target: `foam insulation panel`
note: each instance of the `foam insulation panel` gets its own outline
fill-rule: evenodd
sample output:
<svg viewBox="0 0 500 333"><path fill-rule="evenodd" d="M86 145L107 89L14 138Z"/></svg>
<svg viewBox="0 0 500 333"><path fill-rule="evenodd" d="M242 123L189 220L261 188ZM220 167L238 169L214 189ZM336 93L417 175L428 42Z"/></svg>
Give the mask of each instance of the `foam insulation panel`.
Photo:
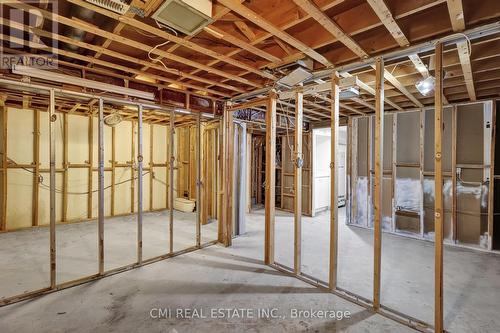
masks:
<svg viewBox="0 0 500 333"><path fill-rule="evenodd" d="M491 103L485 102L444 108L443 115L444 126L442 139L443 153L443 162L444 236L448 241L484 247L488 246L488 208L491 136L492 136L491 120ZM384 171L382 183L383 213L382 226L385 231L412 233L413 236L434 239L434 110L400 113L385 116L384 133ZM351 175L352 179L351 203L352 223L368 227L372 227L373 215L371 192L373 185L373 117L354 118L351 123L352 135ZM453 150L456 145L455 155ZM396 155L392 156L394 150Z"/></svg>

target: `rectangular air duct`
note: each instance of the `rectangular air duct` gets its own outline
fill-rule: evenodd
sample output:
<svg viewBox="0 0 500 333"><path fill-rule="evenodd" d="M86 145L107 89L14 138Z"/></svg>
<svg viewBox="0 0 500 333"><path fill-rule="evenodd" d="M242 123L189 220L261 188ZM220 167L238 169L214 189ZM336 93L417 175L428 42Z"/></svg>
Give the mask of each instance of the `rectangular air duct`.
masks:
<svg viewBox="0 0 500 333"><path fill-rule="evenodd" d="M212 16L212 2L209 0L166 0L151 17L159 22L175 29L187 35L194 35L213 21Z"/></svg>

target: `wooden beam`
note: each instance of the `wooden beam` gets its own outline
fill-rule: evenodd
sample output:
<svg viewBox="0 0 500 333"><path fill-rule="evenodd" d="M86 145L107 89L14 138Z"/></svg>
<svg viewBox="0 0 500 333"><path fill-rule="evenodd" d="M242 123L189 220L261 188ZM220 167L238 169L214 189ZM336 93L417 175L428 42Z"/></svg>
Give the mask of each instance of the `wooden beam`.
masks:
<svg viewBox="0 0 500 333"><path fill-rule="evenodd" d="M359 79L358 82L359 88L366 91L372 95L376 95L375 89L374 89ZM400 111L403 111L403 108L402 108L387 97L384 96L384 102L391 106ZM344 73L340 73L340 76L345 77L351 77L352 75L346 72L342 72Z"/></svg>
<svg viewBox="0 0 500 333"><path fill-rule="evenodd" d="M329 266L329 289L334 291L337 287L337 276L338 254L338 226L339 222L338 215L338 184L339 177L337 156L339 144L339 120L340 100L339 96L340 92L339 80L339 76L337 72L333 72L331 83L332 85L331 94L332 98L331 107L331 120L330 124L331 130L331 161L330 166L331 170L330 183L330 233Z"/></svg>
<svg viewBox="0 0 500 333"><path fill-rule="evenodd" d="M45 31L37 28L33 28L4 18L0 18L0 23L18 29L28 32L36 32L38 35L56 40L93 51L102 53L111 57L127 61L134 64L148 66L157 70L173 75L177 75L187 77L200 82L217 86L231 90L241 92L245 91L230 85L184 73L176 69L163 66L147 61L138 59L112 50L110 50L50 32ZM56 54L60 54L68 57L107 67L113 69L117 69L129 73L134 73L153 80L162 81L167 83L181 85L190 88L208 92L214 94L221 94L216 91L197 85L189 84L162 76L137 70L124 66L109 62L72 52L58 49L51 50ZM29 45L34 48L47 48L44 44L30 42ZM131 44L138 48L142 47L149 48L147 45L137 42ZM3 34L2 39L7 38ZM21 39L16 38L19 42L21 42Z"/></svg>
<svg viewBox="0 0 500 333"><path fill-rule="evenodd" d="M241 33L251 42L256 38L255 34L246 23L240 20L241 21L235 21L234 24Z"/></svg>
<svg viewBox="0 0 500 333"><path fill-rule="evenodd" d="M310 47L287 33L247 7L243 5L237 0L219 0L218 2L252 22L258 26L269 32L273 35L279 38L320 63L325 66L329 66L332 65L330 61Z"/></svg>
<svg viewBox="0 0 500 333"><path fill-rule="evenodd" d="M275 232L275 177L276 163L275 159L276 153L276 107L277 95L274 90L270 92L266 115L266 157L265 161L266 165L265 176L265 251L264 260L266 264L274 264L274 246L275 242L274 238Z"/></svg>
<svg viewBox="0 0 500 333"><path fill-rule="evenodd" d="M294 158L294 183L294 270L295 274L300 274L301 270L301 232L302 200L302 166L304 159L302 152L302 141L303 119L303 95L302 91L297 91L295 98L295 130L294 136L295 144L294 142L295 150L293 154Z"/></svg>
<svg viewBox="0 0 500 333"><path fill-rule="evenodd" d="M469 49L469 44L467 41L457 42L457 49L463 74L465 83L469 97L471 101L476 101L476 96L470 58L471 49ZM465 30L466 26L465 25L464 12L462 2L462 0L447 0L448 10L453 31L458 32ZM470 44L470 48L472 48L472 44Z"/></svg>
<svg viewBox="0 0 500 333"><path fill-rule="evenodd" d="M249 52L254 54L273 63L277 64L282 62L281 59L267 52L260 49L245 41L240 39L213 25L212 25L205 29L205 31L210 33L215 37L230 43L238 47L242 47ZM238 22L245 25L247 25L242 22ZM238 26L237 22L234 24ZM251 42L252 39L249 38Z"/></svg>
<svg viewBox="0 0 500 333"><path fill-rule="evenodd" d="M375 122L374 163L373 204L374 210L374 261L373 306L377 311L380 307L381 264L381 259L382 217L382 185L383 163L383 141L384 119L384 62L382 58L376 59L376 96L375 94L376 102Z"/></svg>
<svg viewBox="0 0 500 333"><path fill-rule="evenodd" d="M174 61L183 64L196 68L199 68L211 73L233 80L255 87L260 88L261 85L236 75L229 74L221 70L216 69L177 55L160 50L157 48L153 50L150 46L121 36L115 35L110 32L103 30L83 22L72 20L63 16L43 10L39 8L28 5L17 0L13 0L9 5L12 7L19 9L23 9L27 11L31 10L35 10L44 17L51 20L73 28L78 28L90 33L106 38L112 39L115 42L117 42L129 47L133 47L142 50L151 50L152 53ZM93 62L97 63L97 59L91 58ZM138 75L145 74L139 70Z"/></svg>
<svg viewBox="0 0 500 333"><path fill-rule="evenodd" d="M175 43L192 50L219 60L261 76L265 78L274 80L277 77L269 73L253 67L237 60L203 47L188 40L178 37L156 27L147 24L133 18L118 14L91 4L82 0L68 0L68 1L81 7L86 8L98 13L136 28L140 29L148 33L151 33L165 40Z"/></svg>
<svg viewBox="0 0 500 333"><path fill-rule="evenodd" d="M447 0L447 2L448 10L453 31L460 31L465 30L465 24L464 13L462 4L462 0Z"/></svg>
<svg viewBox="0 0 500 333"><path fill-rule="evenodd" d="M444 211L443 202L442 147L443 117L443 106L442 102L443 82L443 76L442 59L443 47L442 43L436 44L435 55L436 66L435 73L436 78L435 89L435 132L434 136L435 154L435 202L434 206L435 216L434 220L435 224L435 283L434 287L435 293L435 332L443 332L443 240L443 219Z"/></svg>
<svg viewBox="0 0 500 333"><path fill-rule="evenodd" d="M471 64L469 50L467 42L457 42L457 48L464 78L465 83L469 97L471 101L477 100L475 91L473 74Z"/></svg>
<svg viewBox="0 0 500 333"><path fill-rule="evenodd" d="M343 44L349 48L353 52L361 58L366 58L369 56L361 47L356 41L349 36L329 17L311 0L293 0L294 2L313 18L329 32Z"/></svg>

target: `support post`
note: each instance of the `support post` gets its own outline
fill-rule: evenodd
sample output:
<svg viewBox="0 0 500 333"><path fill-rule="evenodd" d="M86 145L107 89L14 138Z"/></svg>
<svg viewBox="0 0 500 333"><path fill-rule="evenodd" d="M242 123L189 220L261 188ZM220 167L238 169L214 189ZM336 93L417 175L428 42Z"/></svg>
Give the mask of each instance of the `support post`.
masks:
<svg viewBox="0 0 500 333"><path fill-rule="evenodd" d="M170 158L169 167L170 165L169 174L169 204L170 208L169 213L169 253L173 253L173 220L174 188L174 169L175 157L174 152L175 118L175 114L174 110L170 110L170 133L169 152Z"/></svg>
<svg viewBox="0 0 500 333"><path fill-rule="evenodd" d="M296 92L295 101L295 134L294 138L295 142L294 181L294 270L295 274L300 274L301 268L301 227L302 205L302 166L303 162L302 145L303 110L303 92L301 90Z"/></svg>
<svg viewBox="0 0 500 333"><path fill-rule="evenodd" d="M443 332L443 186L442 163L442 143L443 121L442 117L443 113L443 47L442 43L437 43L435 50L435 143L435 212L435 302L435 332Z"/></svg>
<svg viewBox="0 0 500 333"><path fill-rule="evenodd" d="M40 171L40 111L34 108L34 133L33 137L34 141L33 160L34 164L33 181L33 199L32 222L32 226L38 226L39 222L39 193L40 185L39 187Z"/></svg>
<svg viewBox="0 0 500 333"><path fill-rule="evenodd" d="M63 172L63 178L62 191L63 189L62 198L62 221L67 223L68 199L68 192L69 170L69 142L68 135L69 137L68 126L68 114L64 112L63 117L63 166L64 171Z"/></svg>
<svg viewBox="0 0 500 333"><path fill-rule="evenodd" d="M143 106L139 104L138 109L138 130L137 134L138 146L137 158L138 166L137 176L138 182L138 195L137 218L137 260L138 264L142 264L142 237L143 203L143 150L143 118L142 120L143 112Z"/></svg>
<svg viewBox="0 0 500 333"><path fill-rule="evenodd" d="M225 165L224 170L225 168L224 203L223 239L224 246L231 246L232 238L232 229L233 201L234 157L234 134L233 113L231 112L225 111L224 115L225 125L225 150L224 155Z"/></svg>
<svg viewBox="0 0 500 333"><path fill-rule="evenodd" d="M339 76L337 72L334 72L332 76L331 99L331 153L331 160L330 167L331 171L330 186L330 242L329 275L329 290L335 290L337 286L337 268L338 246L338 164L337 155L338 151L339 115L340 102L339 97L340 90L339 83Z"/></svg>
<svg viewBox="0 0 500 333"><path fill-rule="evenodd" d="M50 242L50 283L51 289L55 289L56 285L56 229L56 186L56 164L55 126L56 117L55 110L55 92L51 88L49 98L49 141L50 169L50 221L50 234L49 238Z"/></svg>
<svg viewBox="0 0 500 333"><path fill-rule="evenodd" d="M383 164L383 141L384 119L384 60L381 58L376 58L376 73L375 102L376 109L375 114L374 155L374 176L373 193L374 223L374 277L373 306L377 311L380 307L381 264L381 240L382 200L382 186Z"/></svg>
<svg viewBox="0 0 500 333"><path fill-rule="evenodd" d="M0 151L2 155L1 160L2 173L1 184L1 189L2 193L1 200L1 212L0 227L0 231L4 231L7 230L7 177L8 173L7 162L7 119L8 111L5 103L8 95L2 93L0 96L0 107L2 127L0 145L1 143Z"/></svg>
<svg viewBox="0 0 500 333"><path fill-rule="evenodd" d="M275 179L276 167L275 163L276 147L276 108L277 94L273 89L270 93L266 113L266 159L265 182L265 264L274 264L274 244L275 222Z"/></svg>
<svg viewBox="0 0 500 333"><path fill-rule="evenodd" d="M111 216L115 216L115 205L116 173L116 167L115 169L116 163L116 127L112 127L111 130L112 130L112 134L111 157L112 157L111 164L111 194L110 198L111 202Z"/></svg>
<svg viewBox="0 0 500 333"><path fill-rule="evenodd" d="M88 184L87 207L87 218L92 220L93 202L93 167L94 163L93 154L93 150L94 146L93 141L94 139L93 134L94 130L93 113L94 107L91 107L90 113L88 117L89 124L88 137L89 155L88 163L89 161L88 172Z"/></svg>
<svg viewBox="0 0 500 333"><path fill-rule="evenodd" d="M201 113L198 111L196 119L196 245L199 249L201 246L201 211L202 207L201 188L202 184L201 183Z"/></svg>
<svg viewBox="0 0 500 333"><path fill-rule="evenodd" d="M99 273L101 276L104 272L104 203L104 121L103 110L104 108L102 99L99 99L98 120L98 257Z"/></svg>

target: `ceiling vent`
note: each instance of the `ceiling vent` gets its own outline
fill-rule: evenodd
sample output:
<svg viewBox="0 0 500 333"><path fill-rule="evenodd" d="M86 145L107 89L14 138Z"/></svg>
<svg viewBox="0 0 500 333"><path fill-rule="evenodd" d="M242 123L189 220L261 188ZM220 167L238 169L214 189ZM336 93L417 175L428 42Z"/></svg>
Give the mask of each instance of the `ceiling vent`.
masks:
<svg viewBox="0 0 500 333"><path fill-rule="evenodd" d="M194 35L209 24L213 22L212 15L212 2L209 0L166 0L151 17L159 22L175 29L187 35Z"/></svg>
<svg viewBox="0 0 500 333"><path fill-rule="evenodd" d="M104 8L123 15L124 14L129 10L130 6L130 1L114 0L86 0L86 1L102 8Z"/></svg>

